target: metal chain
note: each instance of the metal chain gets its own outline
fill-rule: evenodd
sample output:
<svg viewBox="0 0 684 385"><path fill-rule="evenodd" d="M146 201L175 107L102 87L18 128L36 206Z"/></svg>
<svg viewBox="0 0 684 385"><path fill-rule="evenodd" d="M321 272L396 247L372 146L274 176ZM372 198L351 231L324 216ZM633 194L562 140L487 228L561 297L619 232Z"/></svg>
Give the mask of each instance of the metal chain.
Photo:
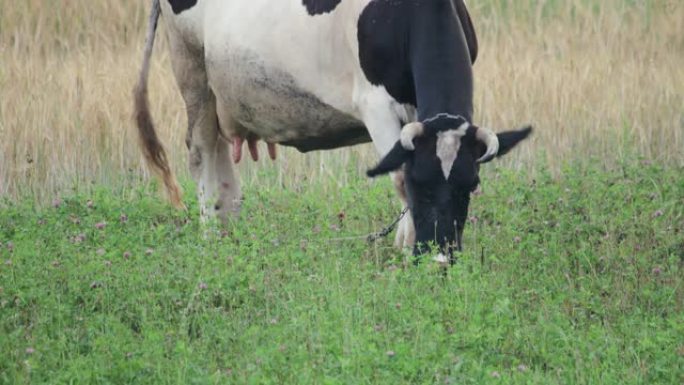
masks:
<svg viewBox="0 0 684 385"><path fill-rule="evenodd" d="M402 211L396 220L388 226L378 232L374 233L368 235L366 239L368 243L373 243L382 238L386 237L393 231L396 226L404 217L408 211L408 206L402 210Z"/></svg>
<svg viewBox="0 0 684 385"><path fill-rule="evenodd" d="M395 220L389 225L378 232L372 233L368 235L355 236L335 238L328 239L331 241L351 241L365 239L369 243L373 243L379 240L379 239L387 237L394 229L398 223L402 220L408 211L408 207L404 208L396 220Z"/></svg>

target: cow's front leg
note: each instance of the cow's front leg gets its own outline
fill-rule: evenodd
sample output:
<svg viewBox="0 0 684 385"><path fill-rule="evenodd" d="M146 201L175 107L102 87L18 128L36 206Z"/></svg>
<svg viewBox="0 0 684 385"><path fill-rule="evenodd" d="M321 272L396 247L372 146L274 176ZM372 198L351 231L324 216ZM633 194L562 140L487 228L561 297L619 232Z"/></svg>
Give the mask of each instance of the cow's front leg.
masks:
<svg viewBox="0 0 684 385"><path fill-rule="evenodd" d="M401 131L401 121L398 112L402 109L383 88L376 87L368 91L357 95L364 122L379 154L383 157L388 153L399 139ZM395 247L412 249L415 242L415 230L410 210L402 218L398 226L395 238ZM404 181L404 171L400 170L390 174L402 204L402 209L407 208L407 199ZM409 111L404 111L403 120L412 120Z"/></svg>
<svg viewBox="0 0 684 385"><path fill-rule="evenodd" d="M395 239L395 246L399 248L407 248L412 250L415 243L415 229L410 211L407 211L406 213L400 221L397 228ZM402 203L402 210L406 209L408 204L405 187L405 174L403 170L391 173L391 177L398 195Z"/></svg>

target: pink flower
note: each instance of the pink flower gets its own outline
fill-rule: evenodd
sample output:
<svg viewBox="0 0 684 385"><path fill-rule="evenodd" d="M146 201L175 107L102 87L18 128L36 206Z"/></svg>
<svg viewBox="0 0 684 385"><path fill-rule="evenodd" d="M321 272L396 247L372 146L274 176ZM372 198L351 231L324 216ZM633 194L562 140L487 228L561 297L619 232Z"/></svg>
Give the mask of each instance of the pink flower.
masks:
<svg viewBox="0 0 684 385"><path fill-rule="evenodd" d="M130 259L131 255L132 255L131 252L127 251L123 253L123 258L127 260Z"/></svg>
<svg viewBox="0 0 684 385"><path fill-rule="evenodd" d="M662 274L662 268L657 266L652 269L652 273L654 276L658 276Z"/></svg>
<svg viewBox="0 0 684 385"><path fill-rule="evenodd" d="M105 228L106 227L106 223L104 222L100 222L96 224L95 223L95 228L101 230Z"/></svg>
<svg viewBox="0 0 684 385"><path fill-rule="evenodd" d="M208 289L208 285L205 282L201 282L198 286L200 290L204 290Z"/></svg>
<svg viewBox="0 0 684 385"><path fill-rule="evenodd" d="M59 208L62 204L62 200L59 198L55 198L52 203L52 206L55 208Z"/></svg>
<svg viewBox="0 0 684 385"><path fill-rule="evenodd" d="M512 240L516 243L521 243L522 239L520 236L517 236Z"/></svg>
<svg viewBox="0 0 684 385"><path fill-rule="evenodd" d="M27 353L25 354L31 355L35 353L35 349L32 347L27 347L25 351Z"/></svg>
<svg viewBox="0 0 684 385"><path fill-rule="evenodd" d="M662 210L658 210L654 212L652 216L654 217L652 218L656 218L661 217L665 214L664 213Z"/></svg>

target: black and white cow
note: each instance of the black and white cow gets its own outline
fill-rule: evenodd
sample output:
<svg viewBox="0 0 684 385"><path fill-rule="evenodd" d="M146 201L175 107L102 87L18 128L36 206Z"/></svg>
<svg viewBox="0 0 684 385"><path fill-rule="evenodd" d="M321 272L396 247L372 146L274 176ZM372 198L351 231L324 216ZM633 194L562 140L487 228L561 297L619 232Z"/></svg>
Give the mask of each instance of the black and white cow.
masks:
<svg viewBox="0 0 684 385"><path fill-rule="evenodd" d="M224 218L239 212L242 191L233 166L242 158L242 144L246 140L253 159L258 160L257 140L266 141L271 158L276 158L275 144L292 146L303 152L341 147L372 141L383 160L367 174L371 176L391 173L403 204L411 210L397 231L396 245L414 247L414 254L421 254L426 244L433 242L440 246L442 259L460 247L471 193L479 184L479 165L505 153L530 134L531 128L499 134L472 124L473 78L471 66L477 55L477 40L464 0L153 0L141 77L135 95L137 120L143 149L150 166L162 176L173 203L182 207L179 189L153 127L147 100L147 80L151 53L159 14L163 14L169 39L173 69L187 108L188 125L187 142L190 153L190 170L197 181L202 218L212 214Z"/></svg>

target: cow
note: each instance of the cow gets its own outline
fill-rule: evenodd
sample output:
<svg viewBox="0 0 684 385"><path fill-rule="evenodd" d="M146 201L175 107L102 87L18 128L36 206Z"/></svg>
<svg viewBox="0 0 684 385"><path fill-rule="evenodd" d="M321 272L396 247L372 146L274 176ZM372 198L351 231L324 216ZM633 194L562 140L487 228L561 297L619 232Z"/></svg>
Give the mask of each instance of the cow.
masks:
<svg viewBox="0 0 684 385"><path fill-rule="evenodd" d="M257 141L265 141L271 158L276 159L276 145L292 146L302 152L337 148L371 141L382 159L367 173L370 178L390 173L402 203L409 211L398 228L395 244L413 249L414 255L424 255L431 244L439 247L438 259L451 261L455 251L460 251L471 194L479 185L479 165L505 154L531 133L531 126L498 134L473 124L473 65L478 53L478 41L464 0L153 0L139 82L135 91L135 113L143 151L149 167L161 176L173 205L182 206L180 190L153 125L148 105L147 80L158 17L163 16L170 46L173 71L187 110L187 143L190 171L197 184L201 219L214 216L224 219L239 215L242 198L240 184L234 165L242 160L242 147L245 142L254 161L259 157Z"/></svg>

